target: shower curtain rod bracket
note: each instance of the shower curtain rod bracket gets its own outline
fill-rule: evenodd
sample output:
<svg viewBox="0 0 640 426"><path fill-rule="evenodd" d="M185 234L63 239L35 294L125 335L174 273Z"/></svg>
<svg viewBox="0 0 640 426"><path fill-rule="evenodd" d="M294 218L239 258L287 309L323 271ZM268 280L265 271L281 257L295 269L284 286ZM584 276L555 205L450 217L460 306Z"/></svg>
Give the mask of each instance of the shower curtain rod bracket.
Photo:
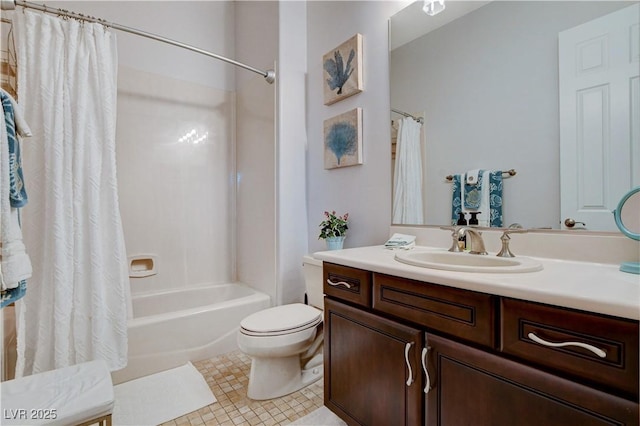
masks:
<svg viewBox="0 0 640 426"><path fill-rule="evenodd" d="M276 75L275 70L271 69L267 70L264 76L265 80L270 84L271 84L275 81Z"/></svg>

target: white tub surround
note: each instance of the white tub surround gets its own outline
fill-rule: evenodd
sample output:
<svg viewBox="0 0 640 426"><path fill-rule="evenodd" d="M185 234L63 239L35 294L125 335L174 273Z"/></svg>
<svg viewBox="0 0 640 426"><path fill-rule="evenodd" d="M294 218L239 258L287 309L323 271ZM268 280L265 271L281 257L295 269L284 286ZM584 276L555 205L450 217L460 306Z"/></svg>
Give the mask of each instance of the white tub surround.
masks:
<svg viewBox="0 0 640 426"><path fill-rule="evenodd" d="M380 246L365 247L313 253L315 257L324 261L410 279L428 282L458 288L597 313L635 320L640 319L640 279L638 275L621 272L617 263L599 263L552 259L540 257L534 258L543 264L543 271L507 274L503 273L480 273L458 272L430 269L401 263L394 258L396 252ZM427 248L446 251L450 242L450 235L445 231L439 231L445 238L446 243L439 246ZM490 251L489 256L495 255L496 251ZM514 249L514 253L519 256L518 250Z"/></svg>

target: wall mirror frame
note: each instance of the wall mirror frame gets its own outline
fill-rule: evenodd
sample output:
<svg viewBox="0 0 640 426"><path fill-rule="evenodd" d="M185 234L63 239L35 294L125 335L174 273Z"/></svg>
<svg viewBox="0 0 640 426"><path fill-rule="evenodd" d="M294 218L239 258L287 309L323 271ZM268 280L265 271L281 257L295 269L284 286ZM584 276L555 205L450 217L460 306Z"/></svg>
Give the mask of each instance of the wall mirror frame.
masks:
<svg viewBox="0 0 640 426"><path fill-rule="evenodd" d="M640 241L640 187L635 187L623 196L618 205L617 209L613 211L615 218L616 224L622 233L628 237L637 241Z"/></svg>
<svg viewBox="0 0 640 426"><path fill-rule="evenodd" d="M640 241L640 186L634 188L624 195L620 201L617 208L613 212L616 224L620 231L626 236L636 241ZM623 262L620 267L620 271L637 274L640 274L640 262Z"/></svg>
<svg viewBox="0 0 640 426"><path fill-rule="evenodd" d="M560 45L561 34L582 26L629 7L638 7L639 1L448 1L443 12L431 18L421 11L422 0L411 4L391 17L389 22L390 104L392 124L406 113L423 118L422 145L424 226L451 225L451 184L445 176L479 168L507 171L514 168L518 174L504 179L504 228L516 222L529 230L579 232L618 233L612 212L623 194L640 184L640 119L639 78L633 76L629 87L621 89L610 87L603 91L580 89L571 95L582 104L572 106L584 115L572 118L581 122L578 147L574 142L573 152L561 146L561 139L569 126L563 124L561 97L568 97L560 88L565 49ZM568 42L589 77L603 67L610 66L617 47L605 52L598 47L613 47L618 36L604 34L594 46L578 40ZM611 119L588 117L584 114L607 114L601 107L615 98L622 93L631 109L625 121L609 111ZM598 211L604 222L602 226L589 216L562 212L562 197L573 197L579 212ZM411 17L431 21L435 28L426 34L411 33ZM640 68L638 46L637 42L627 48L632 71ZM623 162L629 170L614 178L597 182L594 177L618 169ZM572 158L581 163L582 170L565 170L564 161ZM637 24L625 33L627 40L638 40ZM471 3L471 8L457 12L460 16L453 17L446 14ZM565 225L566 218L577 224L570 228ZM628 134L620 136L619 129L630 129ZM605 148L607 155L593 154ZM593 87L603 87L604 83L591 83ZM415 225L411 223L397 223L393 225Z"/></svg>

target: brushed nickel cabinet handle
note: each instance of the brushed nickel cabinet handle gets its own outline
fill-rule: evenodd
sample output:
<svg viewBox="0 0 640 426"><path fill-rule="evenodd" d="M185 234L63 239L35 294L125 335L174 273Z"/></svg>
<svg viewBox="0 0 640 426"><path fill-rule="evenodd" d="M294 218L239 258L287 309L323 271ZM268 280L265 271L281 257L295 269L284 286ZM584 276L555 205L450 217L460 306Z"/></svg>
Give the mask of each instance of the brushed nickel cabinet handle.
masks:
<svg viewBox="0 0 640 426"><path fill-rule="evenodd" d="M421 358L422 362L422 366L425 374L426 380L425 388L424 389L424 393L427 394L431 389L431 383L429 374L427 369L426 362L427 357L430 346L429 348L428 346L423 348Z"/></svg>
<svg viewBox="0 0 640 426"><path fill-rule="evenodd" d="M336 286L343 285L347 288L350 289L351 287L352 286L348 283L344 281L340 281L336 282L331 281L331 279L327 279L327 283L332 286Z"/></svg>
<svg viewBox="0 0 640 426"><path fill-rule="evenodd" d="M592 352L596 355L602 358L606 358L606 352L603 350L592 345L580 342L574 342L572 341L556 343L547 341L539 337L532 332L528 333L528 338L539 344L550 347L554 347L577 346L586 349Z"/></svg>
<svg viewBox="0 0 640 426"><path fill-rule="evenodd" d="M408 355L411 348L414 344L414 342L409 342L411 343L406 343L405 348L405 360L409 373L409 377L406 383L407 386L412 386L410 385L414 382L412 369L410 364Z"/></svg>

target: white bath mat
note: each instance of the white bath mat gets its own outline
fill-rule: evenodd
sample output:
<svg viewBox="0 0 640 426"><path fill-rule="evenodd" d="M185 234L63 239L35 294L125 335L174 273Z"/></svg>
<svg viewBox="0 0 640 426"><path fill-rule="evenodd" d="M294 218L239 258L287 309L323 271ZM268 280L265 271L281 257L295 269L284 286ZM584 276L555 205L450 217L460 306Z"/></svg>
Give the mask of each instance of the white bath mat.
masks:
<svg viewBox="0 0 640 426"><path fill-rule="evenodd" d="M297 420L290 424L290 426L346 426L346 423L335 414L331 411L325 406L324 406L317 409L305 416Z"/></svg>
<svg viewBox="0 0 640 426"><path fill-rule="evenodd" d="M158 425L199 409L215 402L216 400L204 378L190 362L182 366L120 384L114 387L115 403L112 417L114 426L133 425L137 426Z"/></svg>

